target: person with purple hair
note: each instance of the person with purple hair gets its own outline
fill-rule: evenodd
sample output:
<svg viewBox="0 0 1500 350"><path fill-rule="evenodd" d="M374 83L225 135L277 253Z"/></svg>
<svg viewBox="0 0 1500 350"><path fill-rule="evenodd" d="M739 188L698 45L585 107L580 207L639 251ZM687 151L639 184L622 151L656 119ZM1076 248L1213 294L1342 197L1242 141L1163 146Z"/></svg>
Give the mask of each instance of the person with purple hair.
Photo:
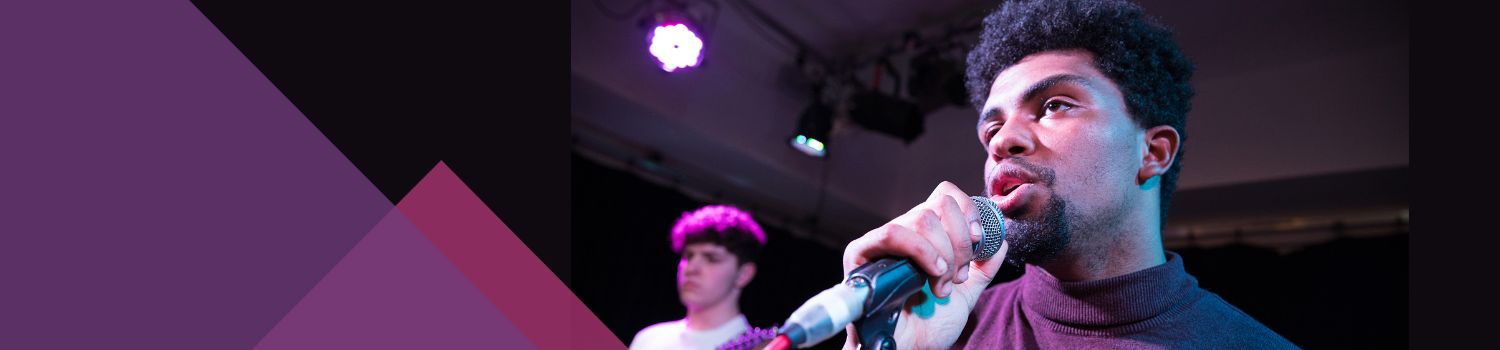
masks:
<svg viewBox="0 0 1500 350"><path fill-rule="evenodd" d="M680 300L687 310L687 314L683 319L655 324L637 332L629 346L631 350L650 349L713 349L735 338L750 329L748 321L740 311L739 300L742 289L752 280L756 273L755 261L766 242L766 235L749 213L729 205L710 205L683 214L671 231L672 250L680 255L677 276L677 287Z"/></svg>

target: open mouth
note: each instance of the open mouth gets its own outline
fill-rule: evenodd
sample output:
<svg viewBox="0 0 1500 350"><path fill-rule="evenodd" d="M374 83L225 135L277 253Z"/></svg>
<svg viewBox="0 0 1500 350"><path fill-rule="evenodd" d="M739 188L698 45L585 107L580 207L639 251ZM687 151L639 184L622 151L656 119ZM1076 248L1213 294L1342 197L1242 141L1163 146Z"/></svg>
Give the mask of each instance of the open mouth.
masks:
<svg viewBox="0 0 1500 350"><path fill-rule="evenodd" d="M1022 185L1022 183L1012 183L1014 184L1009 184L1005 187L1003 188L1001 192L1002 196L1008 195L1010 193L1014 191L1014 190Z"/></svg>
<svg viewBox="0 0 1500 350"><path fill-rule="evenodd" d="M987 188L1001 213L1009 217L1018 217L1026 214L1026 208L1034 202L1043 199L1046 195L1037 193L1039 191L1044 191L1046 187L1036 188L1028 185L1043 185L1050 184L1052 177L1049 172L1045 178L1028 169L1033 168L1044 170L1047 169L1032 165L1003 164L991 169L990 181ZM1022 163L1018 159L1017 163Z"/></svg>
<svg viewBox="0 0 1500 350"><path fill-rule="evenodd" d="M1030 183L1022 178L1006 175L996 180L997 186L992 187L998 190L998 194L1001 196L1008 196L1021 186Z"/></svg>

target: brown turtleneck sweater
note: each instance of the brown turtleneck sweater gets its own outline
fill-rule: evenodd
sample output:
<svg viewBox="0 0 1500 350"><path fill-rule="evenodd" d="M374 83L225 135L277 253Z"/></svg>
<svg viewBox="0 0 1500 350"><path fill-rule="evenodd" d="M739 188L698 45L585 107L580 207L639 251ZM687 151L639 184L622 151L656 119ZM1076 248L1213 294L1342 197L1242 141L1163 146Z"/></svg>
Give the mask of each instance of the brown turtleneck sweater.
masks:
<svg viewBox="0 0 1500 350"><path fill-rule="evenodd" d="M1214 294L1198 287L1196 279L1185 272L1180 256L1168 251L1165 264L1121 276L1096 281L1063 282L1032 265L1026 265L1027 271L1016 280L991 287L984 292L970 317L969 324L955 347L974 349L1093 349L1101 348L1148 349L1232 349L1297 348L1293 344Z"/></svg>

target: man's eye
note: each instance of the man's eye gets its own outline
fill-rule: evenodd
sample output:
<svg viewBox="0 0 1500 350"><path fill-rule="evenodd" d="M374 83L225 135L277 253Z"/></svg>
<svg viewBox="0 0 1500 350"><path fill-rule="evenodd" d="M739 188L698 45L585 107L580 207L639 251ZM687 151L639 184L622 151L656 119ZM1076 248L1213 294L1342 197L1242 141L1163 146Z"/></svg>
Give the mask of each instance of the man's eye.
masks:
<svg viewBox="0 0 1500 350"><path fill-rule="evenodd" d="M1044 114L1051 114L1056 112L1065 111L1073 108L1073 105L1057 100L1050 100L1044 104Z"/></svg>
<svg viewBox="0 0 1500 350"><path fill-rule="evenodd" d="M982 133L981 139L981 143L987 143L996 135L1003 125L997 122L996 123L992 123L987 126Z"/></svg>

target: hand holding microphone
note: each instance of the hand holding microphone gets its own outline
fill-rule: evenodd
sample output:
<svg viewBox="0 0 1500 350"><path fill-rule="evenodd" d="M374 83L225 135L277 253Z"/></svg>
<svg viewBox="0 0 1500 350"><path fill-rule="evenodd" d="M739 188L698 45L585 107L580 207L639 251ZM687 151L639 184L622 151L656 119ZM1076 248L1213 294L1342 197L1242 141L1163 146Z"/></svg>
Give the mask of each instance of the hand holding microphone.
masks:
<svg viewBox="0 0 1500 350"><path fill-rule="evenodd" d="M1004 244L999 212L986 197L970 197L951 183L942 182L928 199L905 214L851 242L846 248L843 260L846 282L816 295L789 319L781 331L791 337L793 346L807 347L837 333L838 327L860 319L883 306L899 306L901 310L889 335L897 349L947 348L957 340L980 295L1002 265L1008 245ZM851 324L846 349L858 344L855 328ZM923 280L930 287L931 295L921 291ZM910 299L919 303L908 303L907 297L923 293ZM914 313L914 306L922 311Z"/></svg>

